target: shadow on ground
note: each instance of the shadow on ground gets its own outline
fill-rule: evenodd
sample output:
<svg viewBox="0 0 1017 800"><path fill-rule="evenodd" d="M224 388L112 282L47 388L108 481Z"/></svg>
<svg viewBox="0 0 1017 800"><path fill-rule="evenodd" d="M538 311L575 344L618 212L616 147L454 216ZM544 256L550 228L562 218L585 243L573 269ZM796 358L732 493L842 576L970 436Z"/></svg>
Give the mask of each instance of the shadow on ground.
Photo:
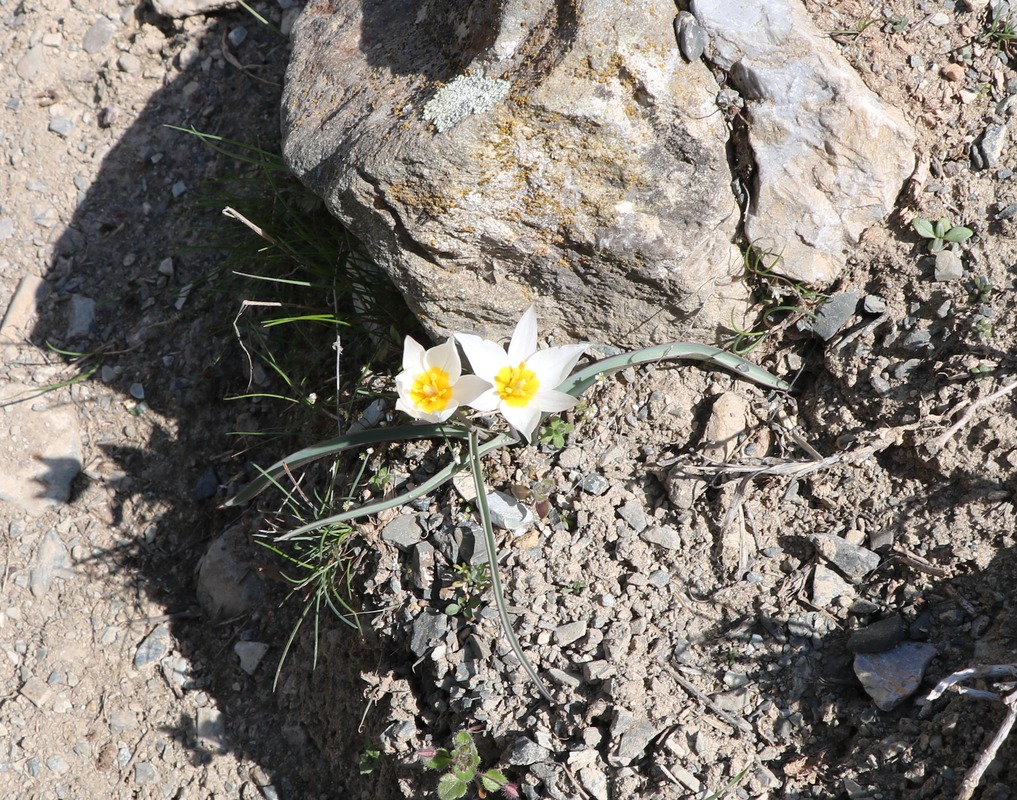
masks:
<svg viewBox="0 0 1017 800"><path fill-rule="evenodd" d="M46 279L53 290L31 338L36 345L97 354L87 363L103 365L88 381L100 381L123 401L114 408L80 407L91 445L85 460L101 467L78 477L77 497L92 483L105 481L113 501L108 520L134 537L104 556L133 575L146 600L166 610L173 648L190 664L194 690L208 693L225 718L225 748L261 766L282 797L319 798L352 797L342 778L359 757L358 714L335 721L351 730L350 758L345 761L317 751L301 722L304 706L315 698L302 696L284 670L281 691L273 691L275 664L300 609L294 602L279 608L284 590L262 579L264 598L253 611L225 621L207 618L195 599L195 568L212 540L237 520L237 513L217 510L223 485L241 464L228 433L251 423L251 407L223 399L246 388L245 361L231 329L239 301L201 282L223 261L224 254L208 247L226 223L217 210L194 205L210 181L243 168L187 134L166 126L177 126L278 150L278 102L288 50L285 41L241 12L208 18L205 27L175 27L143 10L142 21L161 27L178 66L105 156L97 179L84 191L73 220L56 241ZM182 702L179 723L170 735L191 748L195 767L214 757L201 745L195 720ZM233 645L245 639L271 644L267 657L253 677L240 672ZM320 664L317 680L349 681L351 700L363 701L355 666ZM108 91L96 106L98 125L128 113ZM81 325L79 298L95 299L95 317L82 333L68 333ZM227 32L242 23L250 34L241 47L229 44ZM135 648L151 628L132 628ZM306 670L295 655L289 669ZM131 616L145 616L137 603Z"/></svg>

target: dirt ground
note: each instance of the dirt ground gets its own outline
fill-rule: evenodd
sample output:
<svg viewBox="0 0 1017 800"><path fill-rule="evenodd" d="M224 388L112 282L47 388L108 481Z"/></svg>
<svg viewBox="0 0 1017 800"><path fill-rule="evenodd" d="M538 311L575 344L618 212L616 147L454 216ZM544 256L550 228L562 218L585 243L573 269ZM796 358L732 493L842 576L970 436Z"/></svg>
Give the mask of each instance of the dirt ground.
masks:
<svg viewBox="0 0 1017 800"><path fill-rule="evenodd" d="M1014 380L1017 160L1013 132L1017 77L1006 41L983 36L990 27L983 4L887 2L875 8L848 0L806 5L872 89L916 125L919 168L887 223L869 231L831 295L857 292L859 306L827 342L790 319L749 356L795 384L788 397L688 363L626 372L592 392L564 447L519 448L489 464L491 487L544 493L551 511L521 538L504 537L503 569L518 636L559 701L554 708L537 701L486 608L473 621L445 614L452 567L473 524L463 504L445 492L409 510L434 547L433 571L380 535L394 515L362 527L361 604L370 613L363 637L325 616L318 637L303 632L273 692L275 666L299 610L275 581L254 577L258 599L241 614L211 617L197 599L196 569L213 539L232 529L268 576L272 561L246 538L264 526L254 512L218 511L218 503L245 480L248 441L229 432L270 427L284 411L264 403L224 402L246 386L245 359L232 331L237 299L192 285L223 260L206 246L225 220L192 202L237 166L169 124L274 147L287 42L239 10L173 22L131 3L46 1L0 7L0 151L0 309L7 308L24 276L42 277L50 288L27 327L2 347L3 457L22 454L25 472L79 456L84 466L67 497L38 514L1 502L0 796L15 798L384 798L433 796L437 777L416 763L416 748L447 745L456 730L475 725L485 765L500 765L527 797L702 798L726 788L739 797L951 798L1005 716L1003 703L951 694L924 707L916 701L955 669L1014 662L1014 470L1017 463ZM855 653L902 643L929 646L918 692L881 711L859 681ZM941 268L909 226L915 214L971 227L957 275ZM974 796L1002 800L1014 795L1016 742L1008 740ZM375 454L398 482L447 455L422 445ZM62 456L18 448L40 418ZM831 537L865 548L862 568L830 556ZM291 22L293 9L257 6L277 26ZM372 748L382 753L372 773L360 775L361 755ZM56 384L95 366L95 373L67 387L19 394ZM262 464L287 451L257 450Z"/></svg>

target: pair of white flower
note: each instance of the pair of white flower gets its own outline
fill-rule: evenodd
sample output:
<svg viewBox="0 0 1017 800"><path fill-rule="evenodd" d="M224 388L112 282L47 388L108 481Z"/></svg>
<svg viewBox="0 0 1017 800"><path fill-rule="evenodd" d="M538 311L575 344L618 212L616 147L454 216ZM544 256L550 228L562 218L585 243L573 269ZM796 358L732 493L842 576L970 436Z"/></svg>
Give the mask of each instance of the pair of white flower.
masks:
<svg viewBox="0 0 1017 800"><path fill-rule="evenodd" d="M543 412L559 412L575 406L577 399L556 389L568 376L587 348L586 343L537 350L537 326L535 309L531 305L516 325L507 350L496 343L471 334L456 334L443 344L427 350L409 336L405 340L402 371L395 379L398 394L397 409L416 419L437 423L444 422L463 404L482 412L498 411L529 442ZM455 342L459 342L475 374L465 376Z"/></svg>

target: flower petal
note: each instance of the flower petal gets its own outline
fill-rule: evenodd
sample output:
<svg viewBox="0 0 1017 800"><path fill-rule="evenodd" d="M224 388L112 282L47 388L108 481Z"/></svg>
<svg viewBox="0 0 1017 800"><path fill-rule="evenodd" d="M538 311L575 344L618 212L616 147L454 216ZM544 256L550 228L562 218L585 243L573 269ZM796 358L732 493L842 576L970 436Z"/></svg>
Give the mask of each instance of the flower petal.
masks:
<svg viewBox="0 0 1017 800"><path fill-rule="evenodd" d="M455 335L475 374L492 385L494 377L500 369L508 363L508 358L505 352L498 344L475 335L459 333Z"/></svg>
<svg viewBox="0 0 1017 800"><path fill-rule="evenodd" d="M571 373L576 364L588 348L588 344L583 343L545 349L536 352L527 360L527 366L537 373L542 385L550 389L559 386Z"/></svg>
<svg viewBox="0 0 1017 800"><path fill-rule="evenodd" d="M490 412L498 409L501 399L493 388L488 383L489 388L479 395L473 400L466 403L476 410L482 412Z"/></svg>
<svg viewBox="0 0 1017 800"><path fill-rule="evenodd" d="M404 371L419 372L424 370L422 368L425 351L423 347L410 336L406 336L404 340L404 349L402 365Z"/></svg>
<svg viewBox="0 0 1017 800"><path fill-rule="evenodd" d="M424 368L438 367L448 375L449 382L453 384L457 382L461 374L461 361L453 340L451 336L445 343L427 350L422 359Z"/></svg>
<svg viewBox="0 0 1017 800"><path fill-rule="evenodd" d="M515 328L508 347L508 361L513 364L517 364L528 359L537 349L537 323L535 309L532 303L523 314Z"/></svg>
<svg viewBox="0 0 1017 800"><path fill-rule="evenodd" d="M568 394L554 390L548 390L546 391L538 391L530 405L537 408L542 412L560 412L574 407L580 401Z"/></svg>
<svg viewBox="0 0 1017 800"><path fill-rule="evenodd" d="M534 403L524 407L512 407L502 403L499 409L504 418L529 442L532 434L540 419L541 413Z"/></svg>
<svg viewBox="0 0 1017 800"><path fill-rule="evenodd" d="M493 389L490 383L474 375L462 375L452 388L452 396L455 402L459 404L471 404L477 400L483 393Z"/></svg>

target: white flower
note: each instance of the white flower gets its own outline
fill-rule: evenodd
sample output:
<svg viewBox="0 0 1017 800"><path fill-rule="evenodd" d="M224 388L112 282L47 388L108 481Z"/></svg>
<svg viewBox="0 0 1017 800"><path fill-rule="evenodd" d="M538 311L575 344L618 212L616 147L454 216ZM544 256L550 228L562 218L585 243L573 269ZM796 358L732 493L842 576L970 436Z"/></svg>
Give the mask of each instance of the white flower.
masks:
<svg viewBox="0 0 1017 800"><path fill-rule="evenodd" d="M473 375L462 376L461 360L451 337L445 343L426 350L408 335L404 341L403 370L394 380L399 397L396 404L397 409L418 420L439 423L448 419L461 404L471 402L485 391L491 388L491 384Z"/></svg>
<svg viewBox="0 0 1017 800"><path fill-rule="evenodd" d="M499 411L516 430L529 441L543 412L560 412L576 405L577 399L556 389L568 376L587 348L586 343L537 350L537 329L535 309L530 305L517 324L506 352L500 345L472 334L455 334L477 376L488 383L489 388L467 404L480 411Z"/></svg>

